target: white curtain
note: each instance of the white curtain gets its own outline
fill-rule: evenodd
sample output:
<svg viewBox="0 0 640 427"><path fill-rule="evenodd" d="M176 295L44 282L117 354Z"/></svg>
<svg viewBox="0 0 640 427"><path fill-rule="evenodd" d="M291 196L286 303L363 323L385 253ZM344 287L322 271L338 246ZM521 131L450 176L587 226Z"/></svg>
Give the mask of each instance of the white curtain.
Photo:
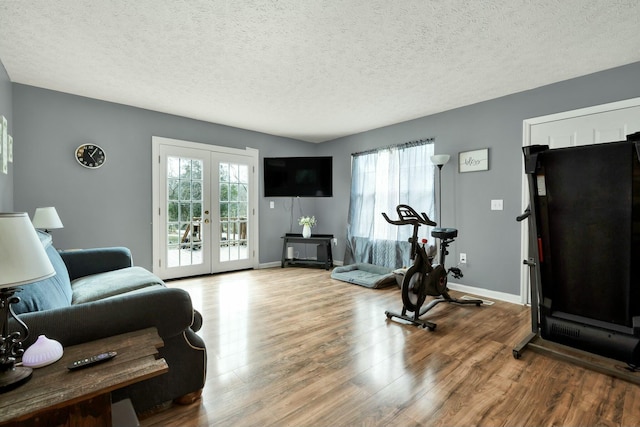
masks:
<svg viewBox="0 0 640 427"><path fill-rule="evenodd" d="M396 211L397 204L405 204L411 206L419 213L425 212L430 219L434 219L435 210L434 193L435 169L430 159L433 154L433 138L352 155L352 179L345 260L345 264L360 263L367 263L394 268L410 265L410 245L408 241L414 229L411 225L397 226L390 224L383 218L382 213L386 213L390 219L398 219ZM431 240L429 227L421 226L419 232L419 239L424 238Z"/></svg>

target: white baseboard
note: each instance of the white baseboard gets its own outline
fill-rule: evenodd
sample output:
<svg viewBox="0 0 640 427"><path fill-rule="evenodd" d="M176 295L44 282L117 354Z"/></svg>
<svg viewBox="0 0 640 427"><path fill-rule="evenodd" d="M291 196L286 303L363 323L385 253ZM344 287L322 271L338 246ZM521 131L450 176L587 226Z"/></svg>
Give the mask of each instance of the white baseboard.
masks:
<svg viewBox="0 0 640 427"><path fill-rule="evenodd" d="M265 269L270 268L281 267L281 263L280 261L276 261L276 262L263 263L259 264L257 268L260 269Z"/></svg>
<svg viewBox="0 0 640 427"><path fill-rule="evenodd" d="M453 283L449 281L447 284L448 288L458 291L489 299L498 300L515 304L522 305L522 303L520 295L517 295L481 288L465 285Z"/></svg>

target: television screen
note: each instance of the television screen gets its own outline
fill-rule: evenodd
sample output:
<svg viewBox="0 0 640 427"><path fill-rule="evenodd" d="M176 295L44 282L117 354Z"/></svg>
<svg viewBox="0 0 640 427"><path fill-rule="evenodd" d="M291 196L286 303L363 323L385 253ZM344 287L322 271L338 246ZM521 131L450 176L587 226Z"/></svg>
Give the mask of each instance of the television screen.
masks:
<svg viewBox="0 0 640 427"><path fill-rule="evenodd" d="M332 197L332 157L282 157L278 158L264 158L264 197Z"/></svg>

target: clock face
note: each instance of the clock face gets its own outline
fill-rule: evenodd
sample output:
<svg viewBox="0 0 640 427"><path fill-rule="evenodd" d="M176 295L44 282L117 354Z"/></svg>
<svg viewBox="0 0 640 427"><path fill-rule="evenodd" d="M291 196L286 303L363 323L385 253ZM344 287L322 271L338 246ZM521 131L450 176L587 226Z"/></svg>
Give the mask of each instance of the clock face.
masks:
<svg viewBox="0 0 640 427"><path fill-rule="evenodd" d="M106 155L103 149L97 145L93 144L83 144L77 148L75 153L77 161L83 166L91 169L95 169L101 167L104 163Z"/></svg>

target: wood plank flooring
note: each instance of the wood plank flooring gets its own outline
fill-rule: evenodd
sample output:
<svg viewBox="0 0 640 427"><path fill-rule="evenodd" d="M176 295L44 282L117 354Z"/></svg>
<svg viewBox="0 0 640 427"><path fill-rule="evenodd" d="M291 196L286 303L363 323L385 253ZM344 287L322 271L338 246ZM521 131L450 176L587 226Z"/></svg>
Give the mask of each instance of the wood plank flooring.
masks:
<svg viewBox="0 0 640 427"><path fill-rule="evenodd" d="M246 271L173 281L167 285L185 289L191 294L195 307L203 313L204 323L200 333L208 348L208 376L201 401L187 406L176 405L140 420L142 426L554 426L623 426L640 425L640 386L529 351L518 360L512 357L512 347L529 332L529 308L499 301L490 306L459 306L440 304L424 317L438 324L435 332L387 319L384 310L401 310L401 293L397 287L373 290L333 280L326 270L294 267Z"/></svg>

